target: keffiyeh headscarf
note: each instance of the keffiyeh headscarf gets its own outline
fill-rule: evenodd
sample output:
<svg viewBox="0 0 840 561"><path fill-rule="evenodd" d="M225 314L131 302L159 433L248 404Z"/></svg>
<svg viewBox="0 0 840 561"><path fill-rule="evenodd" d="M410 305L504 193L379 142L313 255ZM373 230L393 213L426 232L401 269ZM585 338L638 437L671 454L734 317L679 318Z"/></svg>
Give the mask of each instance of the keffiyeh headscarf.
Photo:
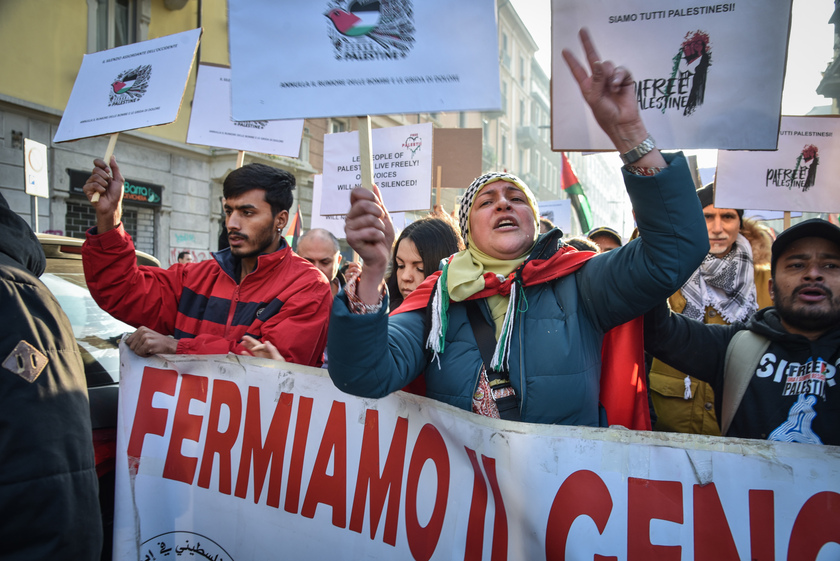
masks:
<svg viewBox="0 0 840 561"><path fill-rule="evenodd" d="M450 301L461 302L485 289L485 273L489 272L505 278L526 260L534 244L516 259L502 260L491 257L479 249L473 242L469 228L469 215L476 197L484 187L499 180L513 184L525 195L533 214L535 243L539 234L539 218L537 203L532 192L522 180L511 174L494 172L486 174L474 180L465 193L459 212L459 222L466 249L454 255L444 267L438 280L432 303L432 323L427 345L435 354L443 352L446 331L448 324L448 306ZM520 282L517 289L512 289L508 295L496 294L487 298L495 326L497 343L491 368L501 370L507 359L509 351L509 339L517 306L518 293L523 290Z"/></svg>
<svg viewBox="0 0 840 561"><path fill-rule="evenodd" d="M680 290L687 302L683 314L694 319L703 320L706 306L711 306L720 313L722 318L729 323L745 320L758 310L751 245L743 235L738 234L733 248L726 256L719 258L710 253Z"/></svg>

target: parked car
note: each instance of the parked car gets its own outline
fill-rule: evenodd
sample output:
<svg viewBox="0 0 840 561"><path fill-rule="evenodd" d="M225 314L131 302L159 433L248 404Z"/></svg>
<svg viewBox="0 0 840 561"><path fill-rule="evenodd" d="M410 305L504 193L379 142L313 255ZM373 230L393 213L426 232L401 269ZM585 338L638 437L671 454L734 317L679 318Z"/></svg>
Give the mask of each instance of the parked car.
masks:
<svg viewBox="0 0 840 561"><path fill-rule="evenodd" d="M102 560L111 560L113 525L117 413L120 375L119 341L124 333L134 331L134 328L114 318L99 307L93 299L86 285L81 258L82 239L38 233L37 235L46 256L46 271L40 278L55 296L69 319L83 359L90 403L90 409L97 474L99 479L100 497L105 539ZM137 261L139 265L161 266L155 257L137 250Z"/></svg>

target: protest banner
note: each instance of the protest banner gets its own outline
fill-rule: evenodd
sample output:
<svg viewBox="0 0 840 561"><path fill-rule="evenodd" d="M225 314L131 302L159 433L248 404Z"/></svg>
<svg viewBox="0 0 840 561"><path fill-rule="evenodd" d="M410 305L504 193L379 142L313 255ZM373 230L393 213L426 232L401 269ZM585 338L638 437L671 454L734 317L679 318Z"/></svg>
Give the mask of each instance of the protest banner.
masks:
<svg viewBox="0 0 840 561"><path fill-rule="evenodd" d="M519 423L482 417L423 397L399 392L378 400L353 397L336 389L323 370L249 357L169 355L140 359L123 344L117 453L117 476L114 558L156 561L188 556L223 561L272 558L297 559L654 559L833 559L840 555L840 450L836 447L679 434Z"/></svg>
<svg viewBox="0 0 840 561"><path fill-rule="evenodd" d="M558 199L560 200L544 201L538 201L540 217L544 217L549 220L566 235L570 234L572 230L571 223L571 199Z"/></svg>
<svg viewBox="0 0 840 561"><path fill-rule="evenodd" d="M294 2L277 2L269 0L230 0L228 4L230 52L232 70L233 117L238 120L305 118L473 110L498 110L501 106L495 0L426 0L419 2L410 0ZM279 33L278 22L294 22Z"/></svg>
<svg viewBox="0 0 840 561"><path fill-rule="evenodd" d="M415 125L372 129L371 134L373 169L373 181L381 191L386 208L390 211L426 210L430 208L432 150L432 123L423 123ZM324 135L323 183L320 215L345 214L349 209L349 191L361 184L361 169L358 131Z"/></svg>
<svg viewBox="0 0 840 561"><path fill-rule="evenodd" d="M346 215L342 214L328 215L322 215L318 213L321 206L323 183L323 177L321 174L313 175L313 191L311 225L311 229L320 228L325 229L329 231L338 238L345 238L345 233L344 228ZM349 193L345 193L344 197L347 209L349 209Z"/></svg>
<svg viewBox="0 0 840 561"><path fill-rule="evenodd" d="M299 158L304 119L279 120L260 120L236 121L231 118L230 83L230 68L202 63L199 67L186 142L190 144L197 144L238 150Z"/></svg>
<svg viewBox="0 0 840 561"><path fill-rule="evenodd" d="M53 142L63 142L174 122L178 114L201 33L201 28L85 55L63 115Z"/></svg>
<svg viewBox="0 0 840 561"><path fill-rule="evenodd" d="M577 37L580 27L588 28L601 58L623 66L631 71L640 110L646 126L661 149L699 149L703 148L772 150L776 148L791 10L791 0L770 0L763 2L700 3L693 0L594 0L579 2L552 0L552 146L554 150L615 150L614 145L597 124L561 54L563 48L569 48L589 72L589 67Z"/></svg>
<svg viewBox="0 0 840 561"><path fill-rule="evenodd" d="M804 117L784 116L781 121L778 150L768 152L718 151L715 185L715 206L722 208L741 208L783 211L840 212L840 190L837 185L837 179L840 175L840 117Z"/></svg>

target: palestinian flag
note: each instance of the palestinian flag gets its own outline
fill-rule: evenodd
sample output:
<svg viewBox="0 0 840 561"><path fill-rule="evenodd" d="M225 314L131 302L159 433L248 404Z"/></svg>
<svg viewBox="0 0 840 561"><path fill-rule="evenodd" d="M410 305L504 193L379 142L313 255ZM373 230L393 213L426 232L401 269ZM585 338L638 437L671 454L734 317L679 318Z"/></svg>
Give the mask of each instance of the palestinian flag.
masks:
<svg viewBox="0 0 840 561"><path fill-rule="evenodd" d="M592 214L588 199L565 153L562 153L562 163L563 167L561 177L561 187L568 195L572 205L576 213L581 229L584 234L592 229Z"/></svg>
<svg viewBox="0 0 840 561"><path fill-rule="evenodd" d="M301 234L302 225L301 222L302 218L301 215L300 206L298 205L296 214L292 217L287 226L288 226L287 232L285 238L287 242L294 252L296 251L298 240Z"/></svg>

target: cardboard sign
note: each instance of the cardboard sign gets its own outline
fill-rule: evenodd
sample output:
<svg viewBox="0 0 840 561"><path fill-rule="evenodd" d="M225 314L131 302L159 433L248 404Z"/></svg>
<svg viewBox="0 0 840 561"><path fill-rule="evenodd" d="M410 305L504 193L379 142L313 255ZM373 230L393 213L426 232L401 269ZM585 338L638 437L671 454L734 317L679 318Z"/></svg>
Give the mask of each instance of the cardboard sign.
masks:
<svg viewBox="0 0 840 561"><path fill-rule="evenodd" d="M47 146L43 144L27 138L24 138L24 157L25 191L27 194L44 198L49 198Z"/></svg>
<svg viewBox="0 0 840 561"><path fill-rule="evenodd" d="M168 36L85 55L63 116L54 139L56 143L174 122L177 117L201 33L200 28Z"/></svg>
<svg viewBox="0 0 840 561"><path fill-rule="evenodd" d="M434 187L465 189L471 184L474 179L481 175L482 167L482 129L451 129L433 128L434 140L432 170ZM437 184L440 176L440 185Z"/></svg>
<svg viewBox="0 0 840 561"><path fill-rule="evenodd" d="M778 150L769 152L723 151L718 153L715 193L715 206L722 208L742 208L784 211L836 212L840 210L840 189L837 184L840 173L840 117L798 117L784 116L780 127Z"/></svg>
<svg viewBox="0 0 840 561"><path fill-rule="evenodd" d="M117 433L114 559L168 560L185 558L230 561L277 558L280 547L283 559L451 560L456 559L818 559L836 559L840 479L836 447L678 434L521 423L487 418L422 397L398 392L381 399L361 399L339 391L321 369L233 355L218 356L171 355L140 359L123 344L121 350L120 410Z"/></svg>
<svg viewBox="0 0 840 561"><path fill-rule="evenodd" d="M570 234L572 230L571 223L571 199L559 199L561 200L543 201L538 202L540 217L544 217L549 220L566 235Z"/></svg>
<svg viewBox="0 0 840 561"><path fill-rule="evenodd" d="M386 208L390 211L426 210L430 208L432 148L432 123L423 123L415 125L373 129L371 135L374 182L380 189ZM321 215L344 214L349 210L349 192L354 188L361 185L358 131L329 134L324 137L323 193L320 210Z"/></svg>
<svg viewBox="0 0 840 561"><path fill-rule="evenodd" d="M491 0L380 0L327 0L303 2L278 2L271 0L229 0L228 6L233 102L233 117L237 120L307 118L338 116L500 109L501 103L495 1Z"/></svg>
<svg viewBox="0 0 840 561"><path fill-rule="evenodd" d="M197 144L253 152L299 158L302 131L304 124L304 119L280 120L262 120L236 121L231 118L230 83L230 68L213 65L201 64L199 68L186 143Z"/></svg>
<svg viewBox="0 0 840 561"><path fill-rule="evenodd" d="M601 58L629 69L636 84L636 95L643 121L661 149L697 149L702 148L771 150L776 148L792 0L768 0L764 2L699 3L694 0L592 0L585 2L552 0L552 145L554 150L615 150L614 145L597 124L561 54L562 48L569 48L590 73L589 66L581 47L577 32L582 27L588 28Z"/></svg>

